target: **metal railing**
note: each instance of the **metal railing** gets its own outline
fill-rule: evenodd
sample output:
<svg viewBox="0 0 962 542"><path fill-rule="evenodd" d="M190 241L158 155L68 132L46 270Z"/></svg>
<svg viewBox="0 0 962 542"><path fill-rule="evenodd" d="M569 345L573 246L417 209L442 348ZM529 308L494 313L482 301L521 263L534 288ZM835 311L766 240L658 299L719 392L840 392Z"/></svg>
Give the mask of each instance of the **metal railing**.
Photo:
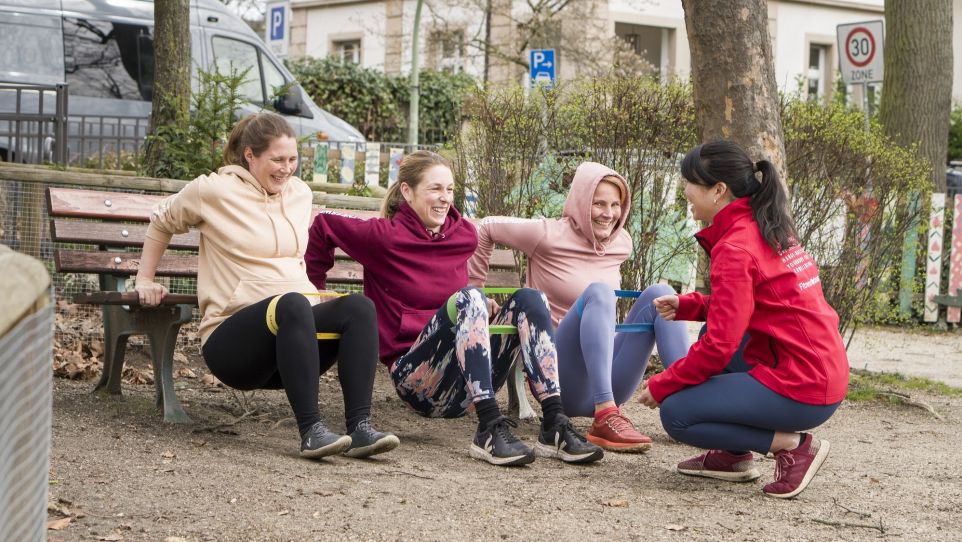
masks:
<svg viewBox="0 0 962 542"><path fill-rule="evenodd" d="M66 84L47 85L0 82L0 156L3 160L24 163L42 163L48 160L58 164L66 164L66 146L55 144L67 140L67 119L68 97Z"/></svg>

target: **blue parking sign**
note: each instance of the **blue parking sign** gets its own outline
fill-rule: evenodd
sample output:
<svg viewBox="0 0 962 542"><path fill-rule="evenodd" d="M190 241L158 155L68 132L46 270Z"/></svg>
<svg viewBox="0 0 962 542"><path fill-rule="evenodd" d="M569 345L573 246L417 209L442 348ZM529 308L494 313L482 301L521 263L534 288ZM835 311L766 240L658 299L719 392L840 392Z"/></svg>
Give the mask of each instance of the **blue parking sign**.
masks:
<svg viewBox="0 0 962 542"><path fill-rule="evenodd" d="M284 39L285 35L285 22L286 6L282 4L282 5L271 6L268 20L270 36L270 40L275 41Z"/></svg>
<svg viewBox="0 0 962 542"><path fill-rule="evenodd" d="M530 51L529 59L530 71L530 83L532 87L542 85L552 88L555 84L556 78L555 49L535 49Z"/></svg>

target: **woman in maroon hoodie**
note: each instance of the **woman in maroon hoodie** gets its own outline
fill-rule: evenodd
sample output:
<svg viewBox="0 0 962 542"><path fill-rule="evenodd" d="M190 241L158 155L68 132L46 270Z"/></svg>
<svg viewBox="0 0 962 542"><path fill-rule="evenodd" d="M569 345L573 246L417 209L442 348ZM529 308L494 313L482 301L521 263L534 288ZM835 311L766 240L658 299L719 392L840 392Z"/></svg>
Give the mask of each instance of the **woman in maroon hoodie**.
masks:
<svg viewBox="0 0 962 542"><path fill-rule="evenodd" d="M459 417L473 407L480 421L470 451L471 456L498 465L519 465L532 462L535 455L558 458L568 462L591 462L600 459L604 452L577 432L563 413L557 374L557 357L548 303L541 292L527 288L520 289L501 307L487 300L480 289L468 286L467 260L474 254L478 241L476 230L452 205L454 181L449 162L434 152L418 151L406 156L400 166L398 180L386 194L381 218L364 220L332 213L319 213L311 227L306 257L308 276L317 287L325 287L327 271L333 266L335 246L340 248L364 266L364 293L374 302L378 318L381 362L388 366L399 397L420 415L431 417ZM506 382L510 367L519 348L531 391L541 404L544 417L534 451L516 438L509 428L517 425L501 414L494 393ZM517 335L489 335L488 323L517 325Z"/></svg>
<svg viewBox="0 0 962 542"><path fill-rule="evenodd" d="M762 488L768 496L792 498L806 488L829 453L829 443L803 431L822 425L832 415L847 394L849 364L838 328L838 316L825 300L815 261L798 243L785 190L773 165L766 159L753 163L742 148L731 141L717 141L696 147L685 156L680 170L687 183L685 191L695 218L710 224L695 237L710 256L711 296L694 293L659 297L653 302L664 319L707 321L707 332L690 348L689 353L649 380L639 400L653 409L660 405L662 422L670 437L709 450L705 453L677 464L679 473L736 481L758 479L751 452L773 453L776 461L775 480ZM743 352L747 372L723 372L747 332L749 338Z"/></svg>

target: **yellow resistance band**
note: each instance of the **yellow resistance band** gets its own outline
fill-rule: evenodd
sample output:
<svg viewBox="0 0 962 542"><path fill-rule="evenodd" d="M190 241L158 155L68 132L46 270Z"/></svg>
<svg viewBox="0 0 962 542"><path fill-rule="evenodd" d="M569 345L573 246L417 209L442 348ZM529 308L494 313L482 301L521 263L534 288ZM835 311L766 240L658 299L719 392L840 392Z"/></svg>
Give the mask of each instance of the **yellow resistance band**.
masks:
<svg viewBox="0 0 962 542"><path fill-rule="evenodd" d="M278 329L276 318L276 306L278 301L284 294L273 297L269 304L266 313L266 323L267 327L272 334L276 336ZM305 296L332 297L341 297L349 294L333 292L312 292L310 293L301 293ZM341 333L316 333L317 340L335 340L341 337Z"/></svg>

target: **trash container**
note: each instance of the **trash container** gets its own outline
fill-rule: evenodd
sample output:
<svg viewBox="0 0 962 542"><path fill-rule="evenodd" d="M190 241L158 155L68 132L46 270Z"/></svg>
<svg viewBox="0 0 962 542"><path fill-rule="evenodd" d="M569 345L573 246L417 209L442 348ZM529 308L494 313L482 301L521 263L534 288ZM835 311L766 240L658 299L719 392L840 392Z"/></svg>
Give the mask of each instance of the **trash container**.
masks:
<svg viewBox="0 0 962 542"><path fill-rule="evenodd" d="M50 458L52 403L52 348L54 309L49 274L41 262L0 245L0 373L0 541L46 541L47 496Z"/></svg>

